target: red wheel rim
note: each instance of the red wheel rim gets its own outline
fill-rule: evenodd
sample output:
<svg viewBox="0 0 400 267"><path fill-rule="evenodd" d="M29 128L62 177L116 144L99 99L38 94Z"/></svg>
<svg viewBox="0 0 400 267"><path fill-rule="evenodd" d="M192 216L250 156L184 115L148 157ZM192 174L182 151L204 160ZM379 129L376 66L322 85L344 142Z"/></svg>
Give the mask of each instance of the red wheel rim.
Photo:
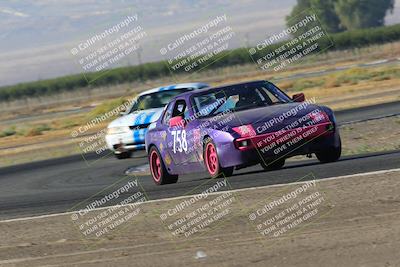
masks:
<svg viewBox="0 0 400 267"><path fill-rule="evenodd" d="M214 145L212 143L208 143L206 147L206 156L205 154L206 161L206 165L209 172L212 175L216 174L218 170L218 166L219 164L218 159L217 152Z"/></svg>
<svg viewBox="0 0 400 267"><path fill-rule="evenodd" d="M151 171L153 178L156 182L159 182L161 178L161 171L162 173L161 166L161 162L157 152L153 150L150 156L150 165Z"/></svg>

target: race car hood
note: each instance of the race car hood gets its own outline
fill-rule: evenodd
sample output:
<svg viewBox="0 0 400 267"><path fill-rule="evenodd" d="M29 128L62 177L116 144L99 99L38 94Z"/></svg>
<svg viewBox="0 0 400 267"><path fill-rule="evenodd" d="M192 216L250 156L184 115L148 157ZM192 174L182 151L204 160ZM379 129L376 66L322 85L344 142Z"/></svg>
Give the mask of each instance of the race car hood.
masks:
<svg viewBox="0 0 400 267"><path fill-rule="evenodd" d="M278 118L284 114L292 114L281 121L276 120L264 130L267 130L268 132L277 131L281 129L287 125L297 121L304 116L316 110L323 111L329 116L328 112L325 107L321 107L313 104L293 103L289 103L287 104L279 104L271 106L259 107L226 114L215 121L212 126L219 125L218 129L227 125L230 131L235 127L251 124L255 129L264 125L268 122L275 118ZM302 124L307 122L310 120L305 120Z"/></svg>
<svg viewBox="0 0 400 267"><path fill-rule="evenodd" d="M134 112L120 117L111 122L108 126L108 128L116 127L131 126L136 126L140 125L147 124L154 122L161 116L163 109L164 108L156 108L152 109L144 110Z"/></svg>

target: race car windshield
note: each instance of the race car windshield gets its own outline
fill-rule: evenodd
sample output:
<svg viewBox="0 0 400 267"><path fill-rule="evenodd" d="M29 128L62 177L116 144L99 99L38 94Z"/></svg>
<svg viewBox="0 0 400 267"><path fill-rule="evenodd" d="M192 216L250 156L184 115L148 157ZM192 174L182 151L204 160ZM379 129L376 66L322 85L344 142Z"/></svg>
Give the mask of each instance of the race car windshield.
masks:
<svg viewBox="0 0 400 267"><path fill-rule="evenodd" d="M195 95L193 98L193 104L199 117L208 117L217 115L217 114L229 111L237 111L254 108L262 106L268 106L287 103L291 102L290 98L281 91L276 86L268 82L263 83L239 85L217 89L214 91L210 91L200 95Z"/></svg>
<svg viewBox="0 0 400 267"><path fill-rule="evenodd" d="M135 112L136 111L149 109L156 108L162 108L169 103L170 100L174 97L182 93L192 90L191 88L184 88L180 89L177 89L165 91L162 91L144 95L138 97L131 107L129 111L129 113Z"/></svg>

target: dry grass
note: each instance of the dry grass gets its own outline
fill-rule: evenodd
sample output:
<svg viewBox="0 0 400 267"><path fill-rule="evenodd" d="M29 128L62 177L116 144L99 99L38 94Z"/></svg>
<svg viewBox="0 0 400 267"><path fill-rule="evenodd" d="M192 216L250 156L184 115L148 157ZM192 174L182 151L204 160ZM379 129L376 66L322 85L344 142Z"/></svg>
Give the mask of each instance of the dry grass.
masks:
<svg viewBox="0 0 400 267"><path fill-rule="evenodd" d="M346 155L360 154L365 153L387 151L400 149L400 116L394 117L348 125L341 128L341 134L343 145L343 154Z"/></svg>
<svg viewBox="0 0 400 267"><path fill-rule="evenodd" d="M199 81L208 82L215 85L240 81L251 79L272 79L278 77L283 77L306 71L314 71L342 66L351 65L375 60L385 58L396 58L400 53L400 42L396 42L382 45L376 45L359 49L358 48L344 51L332 51L316 56L311 56L306 58L298 64L293 65L286 69L278 73L274 72L261 72L255 64L251 64L240 66L226 67L214 70L207 70L190 75L182 75L180 74L144 82L127 83L118 85L86 89L69 93L68 92L58 95L27 99L5 103L0 103L0 119L9 119L21 115L38 114L57 111L68 110L72 108L91 106L102 102L107 99L130 95L150 88L172 83L192 81ZM22 105L25 109L20 109Z"/></svg>

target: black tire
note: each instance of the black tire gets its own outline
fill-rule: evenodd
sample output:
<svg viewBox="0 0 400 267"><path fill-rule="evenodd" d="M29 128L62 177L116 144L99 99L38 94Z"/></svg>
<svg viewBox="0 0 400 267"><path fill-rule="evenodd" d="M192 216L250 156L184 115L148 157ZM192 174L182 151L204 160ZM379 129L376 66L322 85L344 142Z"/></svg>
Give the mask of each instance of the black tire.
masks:
<svg viewBox="0 0 400 267"><path fill-rule="evenodd" d="M232 176L234 169L234 167L227 167L225 168L221 167L218 155L216 152L216 146L212 139L208 138L204 140L203 155L204 164L211 178L223 177L227 177ZM207 161L208 156L206 155L208 151L206 151L209 146L213 146L215 150L217 163L214 165L216 166L214 171L211 171L208 165L209 165Z"/></svg>
<svg viewBox="0 0 400 267"><path fill-rule="evenodd" d="M328 163L337 161L341 156L342 149L341 146L341 140L339 137L339 146L337 147L330 147L322 151L315 153L318 160L322 163Z"/></svg>
<svg viewBox="0 0 400 267"><path fill-rule="evenodd" d="M285 164L285 159L283 158L281 159L270 160L268 161L262 160L261 163L260 163L264 170L268 170L269 171L274 170L278 170L282 168Z"/></svg>
<svg viewBox="0 0 400 267"><path fill-rule="evenodd" d="M126 159L131 157L131 152L127 151L126 152L118 153L114 153L115 157L118 159Z"/></svg>
<svg viewBox="0 0 400 267"><path fill-rule="evenodd" d="M149 151L148 157L148 161L150 166L150 172L152 176L153 180L157 185L170 184L176 183L178 180L178 175L173 175L169 174L166 168L162 158L158 150L155 146L152 146ZM156 176L158 176L155 171L154 161L153 163L154 158L156 154L159 160L159 168L160 173L159 177ZM158 166L157 169L158 171Z"/></svg>

